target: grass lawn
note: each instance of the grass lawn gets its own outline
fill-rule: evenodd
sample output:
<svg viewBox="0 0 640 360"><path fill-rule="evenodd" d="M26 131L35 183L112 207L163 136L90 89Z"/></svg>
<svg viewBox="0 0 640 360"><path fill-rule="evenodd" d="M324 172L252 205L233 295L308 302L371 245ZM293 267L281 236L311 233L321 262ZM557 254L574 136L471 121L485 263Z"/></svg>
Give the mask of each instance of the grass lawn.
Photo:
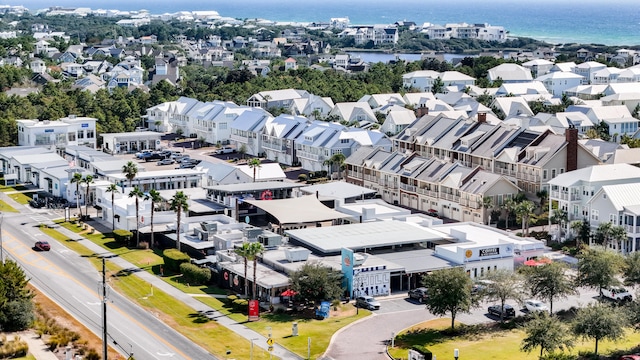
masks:
<svg viewBox="0 0 640 360"><path fill-rule="evenodd" d="M26 354L28 355L24 357L13 358L13 360L36 360L36 359L33 355L29 353L30 354Z"/></svg>
<svg viewBox="0 0 640 360"><path fill-rule="evenodd" d="M15 193L11 194L8 194L8 196L18 203L25 205L29 203L32 199L33 193Z"/></svg>
<svg viewBox="0 0 640 360"><path fill-rule="evenodd" d="M206 295L213 294L227 295L227 291L213 286L190 286L181 282L179 274L161 277L164 281L186 293L201 295L196 297L200 301L228 316L232 319L266 336L270 333L267 327L271 327L272 336L277 343L306 358L307 352L307 338L311 336L311 350L312 358L322 355L328 346L332 335L338 330L356 320L370 315L369 311L361 309L360 313L356 316L355 308L351 305L340 305L340 309L336 312L332 311L331 317L325 320L318 320L290 315L262 313L260 321L245 323L247 316L243 314L233 312L227 307L224 300ZM141 268L154 274L159 274L159 267L163 262L162 256L150 250L143 250L131 249L116 242L107 234L91 234L74 223L59 221L58 224L86 238ZM58 240L65 242L71 249L85 256L96 255L76 242L67 240L65 236L52 229L42 229L47 233L59 233L63 238ZM143 293L133 293L128 296L136 299L144 297L149 291L149 286L145 282L137 287L133 287L132 291L138 290ZM299 336L291 337L292 325L294 321L298 322ZM153 305L147 305L142 302L149 300L137 300L141 305L153 308ZM99 266L99 259L93 257L94 265ZM243 358L233 352L234 357ZM158 297L154 288L154 297ZM259 360L255 352L254 357Z"/></svg>
<svg viewBox="0 0 640 360"><path fill-rule="evenodd" d="M454 337L445 337L435 330L447 329L450 325L450 319L445 318L428 321L417 325L405 331L397 336L395 342L395 348L388 350L395 359L406 359L410 347L417 344L425 346L436 356L445 358L453 353L453 349L459 349L461 359L465 355L472 354L474 360L510 360L514 359L533 360L538 359L539 349L528 354L520 351L521 342L524 336L524 332L518 329L489 331L485 333L475 333L462 335ZM603 354L620 349L632 348L640 342L640 333L629 330L623 340L616 343L602 340L599 344L599 353ZM575 346L570 353L575 354L583 352L593 352L596 343L592 341L577 341Z"/></svg>
<svg viewBox="0 0 640 360"><path fill-rule="evenodd" d="M20 212L14 208L3 200L0 200L0 211L5 212L13 212L15 213Z"/></svg>
<svg viewBox="0 0 640 360"><path fill-rule="evenodd" d="M157 314L166 323L174 329L205 348L209 352L220 355L225 354L227 350L231 350L234 357L246 359L250 357L250 342L242 337L221 326L196 312L191 308L158 289L154 289L153 296L149 296L151 290L149 284L137 277L132 275L110 262L107 262L107 270L112 280L110 285L141 306ZM60 241L72 250L77 252L82 256L86 256L97 268L101 270L101 261L93 252L54 229L40 228L44 233ZM269 353L254 346L254 359L269 359Z"/></svg>

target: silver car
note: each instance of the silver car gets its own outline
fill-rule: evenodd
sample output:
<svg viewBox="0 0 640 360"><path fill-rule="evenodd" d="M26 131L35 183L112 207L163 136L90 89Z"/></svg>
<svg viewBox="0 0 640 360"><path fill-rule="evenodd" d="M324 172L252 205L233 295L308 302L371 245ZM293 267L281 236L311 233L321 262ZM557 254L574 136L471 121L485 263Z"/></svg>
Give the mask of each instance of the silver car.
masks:
<svg viewBox="0 0 640 360"><path fill-rule="evenodd" d="M361 296L356 298L356 307L367 308L365 309L372 310L376 310L380 309L380 303L372 297L370 296Z"/></svg>

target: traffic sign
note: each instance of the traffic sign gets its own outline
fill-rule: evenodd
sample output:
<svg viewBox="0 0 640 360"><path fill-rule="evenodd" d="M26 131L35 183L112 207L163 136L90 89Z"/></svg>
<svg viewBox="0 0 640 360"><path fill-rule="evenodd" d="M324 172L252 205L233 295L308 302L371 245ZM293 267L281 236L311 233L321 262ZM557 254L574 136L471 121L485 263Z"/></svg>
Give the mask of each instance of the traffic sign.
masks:
<svg viewBox="0 0 640 360"><path fill-rule="evenodd" d="M268 349L269 352L272 352L273 350L273 346L269 346Z"/></svg>
<svg viewBox="0 0 640 360"><path fill-rule="evenodd" d="M272 346L274 342L272 338L268 338L266 341L269 346L272 347Z"/></svg>

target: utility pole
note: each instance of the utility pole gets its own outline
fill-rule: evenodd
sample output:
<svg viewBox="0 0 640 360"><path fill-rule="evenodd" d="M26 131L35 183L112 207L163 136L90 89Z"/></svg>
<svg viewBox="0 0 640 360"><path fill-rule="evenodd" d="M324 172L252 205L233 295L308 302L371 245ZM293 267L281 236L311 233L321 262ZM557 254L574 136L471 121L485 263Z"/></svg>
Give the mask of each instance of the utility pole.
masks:
<svg viewBox="0 0 640 360"><path fill-rule="evenodd" d="M102 326L103 334L102 332L103 342L103 359L108 359L108 354L107 331L107 298L106 275L106 260L103 256L102 261L102 318L103 322Z"/></svg>
<svg viewBox="0 0 640 360"><path fill-rule="evenodd" d="M0 260L3 265L4 265L4 259L3 246L2 229L3 217L4 215L1 211L0 213Z"/></svg>

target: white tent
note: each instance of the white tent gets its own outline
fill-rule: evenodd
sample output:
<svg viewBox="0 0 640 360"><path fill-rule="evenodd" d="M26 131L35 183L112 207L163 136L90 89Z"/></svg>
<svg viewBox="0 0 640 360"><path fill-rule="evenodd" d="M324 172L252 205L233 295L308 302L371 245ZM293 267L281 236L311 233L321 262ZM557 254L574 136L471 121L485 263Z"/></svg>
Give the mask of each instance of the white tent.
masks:
<svg viewBox="0 0 640 360"><path fill-rule="evenodd" d="M243 201L261 209L275 217L280 224L290 224L318 222L346 218L350 216L329 208L323 204L313 195L294 198L273 200L245 200Z"/></svg>

